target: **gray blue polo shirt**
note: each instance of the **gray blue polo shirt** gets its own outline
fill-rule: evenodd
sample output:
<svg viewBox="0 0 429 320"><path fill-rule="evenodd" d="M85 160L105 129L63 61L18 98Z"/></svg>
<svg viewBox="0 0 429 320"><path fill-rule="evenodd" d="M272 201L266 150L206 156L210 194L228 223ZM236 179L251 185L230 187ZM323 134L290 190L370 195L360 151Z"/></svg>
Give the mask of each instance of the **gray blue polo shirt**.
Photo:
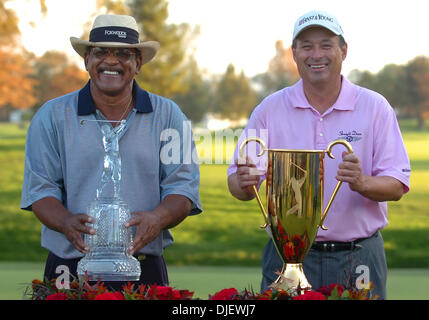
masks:
<svg viewBox="0 0 429 320"><path fill-rule="evenodd" d="M97 110L91 96L88 82L83 89L52 100L44 104L34 116L28 129L25 152L25 166L21 206L25 210L31 210L31 205L36 201L46 197L56 197L72 213L87 213L87 206L94 200L103 169L104 150L102 140L102 134L99 123L80 120L104 119L103 115ZM192 215L202 212L199 194L199 169L197 155L189 121L174 102L166 98L144 91L134 82L133 93L135 97L135 106L128 116L125 130L120 135L119 142L122 165L121 198L129 205L131 212L153 210L169 194L184 195L192 201ZM84 256L61 234L42 225L41 245L61 258L74 258ZM169 230L164 230L156 239L141 250L143 254L161 255L164 248L173 243L173 238Z"/></svg>

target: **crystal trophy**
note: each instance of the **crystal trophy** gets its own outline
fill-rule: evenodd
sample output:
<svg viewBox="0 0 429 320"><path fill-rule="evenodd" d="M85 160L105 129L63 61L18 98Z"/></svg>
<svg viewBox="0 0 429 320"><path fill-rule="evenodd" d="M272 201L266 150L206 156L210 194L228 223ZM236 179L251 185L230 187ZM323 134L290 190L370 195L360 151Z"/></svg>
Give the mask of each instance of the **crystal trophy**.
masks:
<svg viewBox="0 0 429 320"><path fill-rule="evenodd" d="M86 275L90 281L135 281L139 280L141 272L139 261L134 257L126 252L133 239L133 235L132 228L127 228L123 225L131 218L129 206L120 198L121 162L119 150L119 135L125 128L126 121L122 120L118 126L114 128L109 123L101 124L101 130L103 134L104 158L104 167L101 179L96 193L96 197L88 208L88 215L94 219L93 228L96 230L94 235L84 234L84 240L90 251L78 262L77 272L80 279ZM113 196L103 196L103 191L110 181L113 183ZM107 121L93 120L92 121L105 122ZM82 122L91 120L82 120Z"/></svg>

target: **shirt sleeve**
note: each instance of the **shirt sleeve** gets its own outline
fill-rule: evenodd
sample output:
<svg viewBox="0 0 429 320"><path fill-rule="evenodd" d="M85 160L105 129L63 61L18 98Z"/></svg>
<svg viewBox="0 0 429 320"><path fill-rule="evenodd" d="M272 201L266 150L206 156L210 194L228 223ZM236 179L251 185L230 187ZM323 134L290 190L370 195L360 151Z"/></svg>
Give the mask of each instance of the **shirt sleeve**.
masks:
<svg viewBox="0 0 429 320"><path fill-rule="evenodd" d="M53 197L63 202L63 179L60 154L57 135L52 115L49 111L49 105L44 105L33 118L27 132L25 151L25 161L23 185L21 200L21 209L30 210L33 203L45 197Z"/></svg>
<svg viewBox="0 0 429 320"><path fill-rule="evenodd" d="M170 112L168 127L161 132L160 167L160 178L161 200L170 194L182 195L188 198L192 203L191 215L197 214L202 212L202 208L199 195L200 174L199 169L198 157L190 122L180 110L177 105L173 104Z"/></svg>
<svg viewBox="0 0 429 320"><path fill-rule="evenodd" d="M388 176L398 179L404 186L404 193L408 192L410 187L410 175L411 171L409 158L402 137L399 125L394 110L384 98L381 103L384 105L374 122L375 142L373 150L373 167L372 176Z"/></svg>

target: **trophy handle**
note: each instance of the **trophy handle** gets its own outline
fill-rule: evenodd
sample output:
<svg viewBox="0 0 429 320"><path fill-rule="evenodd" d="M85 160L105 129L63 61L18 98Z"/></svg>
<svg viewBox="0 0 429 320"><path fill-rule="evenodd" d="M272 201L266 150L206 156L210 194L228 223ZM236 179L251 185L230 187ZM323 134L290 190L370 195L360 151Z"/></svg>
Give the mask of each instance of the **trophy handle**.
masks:
<svg viewBox="0 0 429 320"><path fill-rule="evenodd" d="M323 230L327 230L327 229L323 224L326 217L327 213L331 206L334 199L337 194L340 187L342 183L342 181L338 181L338 182L328 203L322 215L321 220L319 225ZM340 144L344 145L347 149L349 153L353 153L353 149L350 143L343 139L337 139L339 140L335 140L328 144L327 150L326 151L328 155L331 159L335 159L331 151L333 146L339 144Z"/></svg>
<svg viewBox="0 0 429 320"><path fill-rule="evenodd" d="M247 144L251 141L253 141L257 142L261 145L262 149L260 152L257 156L259 157L263 155L267 150L265 142L261 139L257 137L252 137L245 139L241 144L239 148L239 154L240 158L244 158L244 149ZM257 201L262 212L264 217L265 223L264 225L260 226L260 228L264 228L263 229L267 227L269 223L268 215L262 202L258 191L255 185L252 186L252 187L256 197Z"/></svg>

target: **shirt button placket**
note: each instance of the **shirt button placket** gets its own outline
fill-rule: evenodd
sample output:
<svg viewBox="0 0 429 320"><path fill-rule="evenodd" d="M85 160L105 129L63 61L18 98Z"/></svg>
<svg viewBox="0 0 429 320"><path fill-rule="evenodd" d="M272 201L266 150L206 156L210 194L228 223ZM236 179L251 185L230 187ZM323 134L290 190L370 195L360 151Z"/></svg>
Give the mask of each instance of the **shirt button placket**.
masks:
<svg viewBox="0 0 429 320"><path fill-rule="evenodd" d="M324 121L323 117L319 117L319 120L317 121L316 136L316 145L317 149L324 149L327 144L323 130L323 125Z"/></svg>

